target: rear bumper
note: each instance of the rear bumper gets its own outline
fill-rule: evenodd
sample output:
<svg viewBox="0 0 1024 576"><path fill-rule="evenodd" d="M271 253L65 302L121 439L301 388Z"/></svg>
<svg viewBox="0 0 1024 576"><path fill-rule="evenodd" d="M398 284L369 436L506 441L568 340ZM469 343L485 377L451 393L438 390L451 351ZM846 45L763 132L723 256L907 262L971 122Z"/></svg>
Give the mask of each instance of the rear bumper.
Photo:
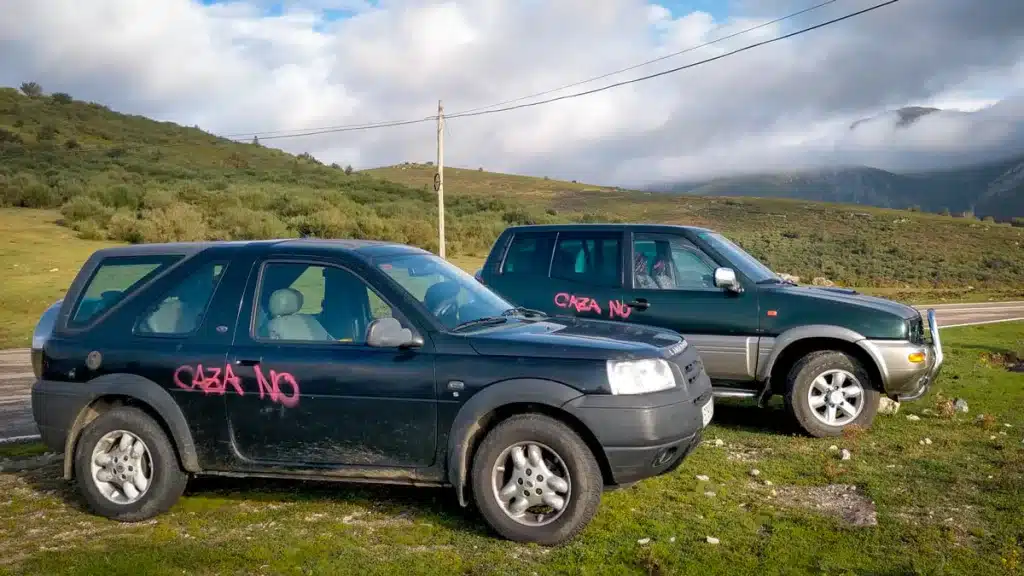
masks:
<svg viewBox="0 0 1024 576"><path fill-rule="evenodd" d="M59 453L65 452L67 438L76 418L83 408L90 403L93 397L80 383L76 383L42 380L36 380L31 389L31 402L33 417L40 432L41 438L50 450Z"/></svg>
<svg viewBox="0 0 1024 576"><path fill-rule="evenodd" d="M695 399L684 388L637 396L585 395L569 402L563 408L580 420L592 431L603 448L612 478L612 485L627 484L674 471L700 442L705 425L702 411L706 405L712 411L714 403L707 374L701 374L701 385L693 388L704 391Z"/></svg>

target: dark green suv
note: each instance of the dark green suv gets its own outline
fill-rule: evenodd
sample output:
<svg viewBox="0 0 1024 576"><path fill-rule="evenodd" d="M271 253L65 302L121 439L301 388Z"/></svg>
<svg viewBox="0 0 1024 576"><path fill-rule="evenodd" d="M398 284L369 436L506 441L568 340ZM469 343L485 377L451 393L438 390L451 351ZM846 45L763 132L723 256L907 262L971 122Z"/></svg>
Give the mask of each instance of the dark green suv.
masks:
<svg viewBox="0 0 1024 576"><path fill-rule="evenodd" d="M944 359L933 310L928 311L929 342L921 313L912 307L846 289L799 286L782 278L721 234L708 229L680 226L624 224L514 226L501 233L476 278L515 304L549 312L665 327L679 332L696 347L713 382L716 397L755 398L760 406L772 393L784 394L787 411L806 432L817 437L837 435L850 426L870 427L882 395L905 402L925 395Z"/></svg>

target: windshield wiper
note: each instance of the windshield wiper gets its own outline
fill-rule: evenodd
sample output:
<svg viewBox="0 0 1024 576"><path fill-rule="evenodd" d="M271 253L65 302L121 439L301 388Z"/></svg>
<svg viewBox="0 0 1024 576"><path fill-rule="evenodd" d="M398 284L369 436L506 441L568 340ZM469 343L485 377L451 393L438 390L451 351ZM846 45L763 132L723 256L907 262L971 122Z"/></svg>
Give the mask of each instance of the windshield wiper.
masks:
<svg viewBox="0 0 1024 576"><path fill-rule="evenodd" d="M452 328L453 332L476 326L496 325L508 322L508 316L486 316L479 318L466 321L459 324Z"/></svg>
<svg viewBox="0 0 1024 576"><path fill-rule="evenodd" d="M545 317L548 315L544 312L539 310L518 306L503 311L501 316L507 317L512 316L517 314L528 317Z"/></svg>

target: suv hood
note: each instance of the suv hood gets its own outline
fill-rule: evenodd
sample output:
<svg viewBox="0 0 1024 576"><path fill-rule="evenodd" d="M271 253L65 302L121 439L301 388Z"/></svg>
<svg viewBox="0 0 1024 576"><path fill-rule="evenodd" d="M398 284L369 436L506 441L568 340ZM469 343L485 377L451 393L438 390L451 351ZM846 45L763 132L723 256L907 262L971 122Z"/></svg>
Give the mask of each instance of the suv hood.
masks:
<svg viewBox="0 0 1024 576"><path fill-rule="evenodd" d="M920 314L918 310L910 306L883 298L865 295L850 289L842 288L834 288L784 285L775 288L778 292L827 300L837 303L862 307L889 314L905 319L916 318Z"/></svg>
<svg viewBox="0 0 1024 576"><path fill-rule="evenodd" d="M468 333L467 337L473 349L481 355L500 356L589 359L645 358L670 356L681 351L678 345L684 340L676 333L661 329L608 321L586 320L570 317L550 317L537 321L525 321L511 320L508 324Z"/></svg>

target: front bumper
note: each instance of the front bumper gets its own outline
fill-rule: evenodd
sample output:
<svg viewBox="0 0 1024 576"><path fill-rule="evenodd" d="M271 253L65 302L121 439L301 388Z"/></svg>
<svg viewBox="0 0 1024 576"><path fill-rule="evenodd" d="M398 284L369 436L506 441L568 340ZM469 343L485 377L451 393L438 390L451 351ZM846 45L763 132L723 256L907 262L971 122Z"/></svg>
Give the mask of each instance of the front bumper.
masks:
<svg viewBox="0 0 1024 576"><path fill-rule="evenodd" d="M901 402L917 400L926 394L940 372L944 358L939 330L934 309L928 309L927 315L930 343L915 344L904 341L895 342L887 341L870 341L872 352L877 355L883 380L886 395ZM922 362L912 362L909 358L915 354L923 354L926 359Z"/></svg>
<svg viewBox="0 0 1024 576"><path fill-rule="evenodd" d="M705 425L702 411L706 405L710 411L714 407L710 383L706 373L701 373L699 386L683 387L656 393L640 395L584 395L569 402L562 407L581 421L597 438L604 451L612 477L612 485L628 484L674 471L700 442ZM689 390L700 390L699 396L695 399Z"/></svg>

